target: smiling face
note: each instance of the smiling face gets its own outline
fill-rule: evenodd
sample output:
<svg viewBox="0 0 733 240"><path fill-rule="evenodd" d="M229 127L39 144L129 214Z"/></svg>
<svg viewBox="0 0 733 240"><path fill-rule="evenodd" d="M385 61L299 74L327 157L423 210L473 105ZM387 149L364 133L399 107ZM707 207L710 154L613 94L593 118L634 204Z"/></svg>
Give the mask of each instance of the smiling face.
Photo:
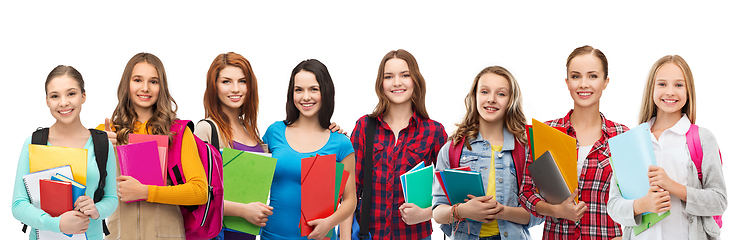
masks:
<svg viewBox="0 0 733 240"><path fill-rule="evenodd" d="M130 97L137 112L138 111L152 111L152 108L157 102L160 90L160 82L158 72L154 66L146 62L140 62L133 67L130 82Z"/></svg>
<svg viewBox="0 0 733 240"><path fill-rule="evenodd" d="M57 121L65 124L69 124L80 120L79 116L82 106L86 98L86 94L82 92L78 81L66 75L62 75L53 79L48 83L47 88L46 102L53 117L57 119Z"/></svg>
<svg viewBox="0 0 733 240"><path fill-rule="evenodd" d="M232 109L239 109L244 103L245 97L247 94L247 81L241 68L233 66L227 66L220 71L218 79L216 80L216 84L218 91L218 97L223 106Z"/></svg>
<svg viewBox="0 0 733 240"><path fill-rule="evenodd" d="M317 114L321 106L321 97L320 86L317 81L315 74L304 70L302 70L294 76L294 88L293 97L294 103L299 112L301 117L317 117Z"/></svg>
<svg viewBox="0 0 733 240"><path fill-rule="evenodd" d="M687 102L687 94L685 78L681 68L677 65L673 63L664 63L658 70L654 80L654 87L653 100L657 108L657 113L664 113L680 115L681 117L681 110Z"/></svg>
<svg viewBox="0 0 733 240"><path fill-rule="evenodd" d="M510 86L507 79L499 75L492 73L486 73L481 76L476 87L476 107L481 118L480 121L483 123L499 123L503 121L506 114L510 99Z"/></svg>
<svg viewBox="0 0 733 240"><path fill-rule="evenodd" d="M604 75L602 61L592 54L583 54L575 57L569 62L566 82L567 86L576 107L586 107L597 106L603 91L606 87L608 83L608 78L603 78Z"/></svg>
<svg viewBox="0 0 733 240"><path fill-rule="evenodd" d="M407 62L405 60L398 58L392 58L385 63L384 72L384 77L382 85L385 94L391 103L396 105L411 104L414 88L414 82L411 77Z"/></svg>

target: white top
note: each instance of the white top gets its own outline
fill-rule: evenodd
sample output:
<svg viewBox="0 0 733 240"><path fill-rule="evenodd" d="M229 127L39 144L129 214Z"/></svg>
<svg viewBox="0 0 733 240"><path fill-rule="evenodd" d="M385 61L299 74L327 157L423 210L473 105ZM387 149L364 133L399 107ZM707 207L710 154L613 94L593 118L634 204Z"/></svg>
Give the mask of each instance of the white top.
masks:
<svg viewBox="0 0 733 240"><path fill-rule="evenodd" d="M690 129L691 123L685 114L673 127L663 131L658 141L650 131L650 136L652 140L657 166L662 167L670 178L674 181L683 185L687 185L687 170L692 163L687 152L686 141L686 132ZM671 209L670 215L658 223L636 236L632 236L632 239L688 239L689 222L686 214L683 210L680 199L676 196L670 195ZM650 128L654 125L655 117L649 121Z"/></svg>
<svg viewBox="0 0 733 240"><path fill-rule="evenodd" d="M585 160L592 149L593 145L588 145L590 146L581 146L578 148L578 152L577 157L578 155L577 164L577 173L578 179L580 179L581 171L582 171Z"/></svg>

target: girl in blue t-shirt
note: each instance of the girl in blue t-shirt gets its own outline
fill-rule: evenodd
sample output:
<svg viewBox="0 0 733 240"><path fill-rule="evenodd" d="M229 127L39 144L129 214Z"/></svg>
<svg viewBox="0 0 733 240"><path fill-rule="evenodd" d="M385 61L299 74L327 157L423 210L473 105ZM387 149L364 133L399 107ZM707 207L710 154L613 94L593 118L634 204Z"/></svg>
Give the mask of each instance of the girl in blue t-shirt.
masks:
<svg viewBox="0 0 733 240"><path fill-rule="evenodd" d="M274 209L266 225L261 232L261 239L290 239L299 238L303 239L298 228L301 214L301 159L317 155L337 154L337 160L345 165L344 170L348 171L349 175L340 205L334 214L326 218L313 220L306 224L315 228L307 239L322 239L332 229L348 218L354 210L356 205L356 194L354 182L354 158L352 145L348 138L342 134L332 132L328 130L334 107L334 86L330 75L325 65L314 58L300 62L293 70L290 78L286 106L286 120L276 122L269 126L263 138L274 158L278 158L270 194L270 204Z"/></svg>

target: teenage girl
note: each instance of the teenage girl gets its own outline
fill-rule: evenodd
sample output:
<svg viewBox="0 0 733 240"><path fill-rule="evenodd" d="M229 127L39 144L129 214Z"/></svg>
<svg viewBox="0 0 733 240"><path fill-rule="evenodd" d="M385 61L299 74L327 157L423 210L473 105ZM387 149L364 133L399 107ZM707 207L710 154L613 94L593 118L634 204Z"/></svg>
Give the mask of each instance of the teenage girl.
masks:
<svg viewBox="0 0 733 240"><path fill-rule="evenodd" d="M487 190L486 196L465 196L470 200L464 203L460 198L451 206L440 184L434 184L433 195L434 207L433 216L437 223L441 224L441 229L453 239L480 239L484 240L515 239L532 239L527 228L542 223L543 219L533 216L520 206L518 200L519 186L517 182L517 173L522 173L525 169L519 169L515 166L512 153L515 148L526 147L527 139L524 129L526 121L521 105L522 99L518 83L509 71L499 66L492 66L484 69L476 76L470 90L465 99L466 113L456 132L451 137L452 141L444 145L439 152L435 171L440 171L451 168L449 158L450 147L459 143L461 139L465 140L458 167L469 166L471 170L480 172ZM527 151L523 151L521 162L525 161ZM465 218L481 221L461 221ZM514 146L518 143L523 146Z"/></svg>
<svg viewBox="0 0 733 240"><path fill-rule="evenodd" d="M599 50L587 45L575 49L569 56L566 63L567 73L566 84L569 92L574 102L574 106L565 117L546 122L549 126L567 128L566 134L577 139L577 160L578 188L570 197L560 204L549 204L538 194L528 171L525 172L523 185L520 200L523 206L534 215L540 217L546 217L543 239L611 239L621 235L621 226L613 221L606 212L612 172L612 168L609 161L610 153L607 140L628 130L626 126L607 120L599 110L601 94L609 83L608 72L608 62L604 54ZM577 195L578 199L577 205L573 200ZM528 160L526 166L530 165L532 160ZM558 221L554 221L549 217L555 217Z"/></svg>
<svg viewBox="0 0 733 240"><path fill-rule="evenodd" d="M692 149L688 149L686 134L696 119L695 87L691 69L684 59L677 55L668 55L659 59L652 67L647 80L640 112L640 123L648 123L650 127L650 137L653 143L657 166L650 166L648 173L650 188L646 196L635 200L623 199L614 177L611 186L610 198L608 203L609 215L615 220L624 226L623 239L719 239L720 229L711 216L723 214L727 205L726 190L717 143L712 133L707 129L699 128L699 140L702 147L702 182L698 178L698 171L690 156ZM632 232L632 227L640 224L642 213L649 212L653 214L662 213L670 210L670 215L636 236Z"/></svg>
<svg viewBox="0 0 733 240"><path fill-rule="evenodd" d="M57 217L52 217L39 208L34 207L31 203L22 177L30 172L28 146L31 142L31 136L25 140L18 163L14 187L12 209L13 217L32 227L29 239L36 239L35 229L72 234L86 233L87 239L103 239L103 233L102 220L110 216L117 207L118 202L116 194L115 176L111 174L116 171L115 158L113 144L109 143L106 172L111 173L105 178L104 195L101 201L95 203L92 198L99 184L100 176L90 131L81 124L80 117L82 105L86 100L86 96L83 78L77 70L70 66L59 65L50 72L45 82L46 102L52 116L56 119L56 123L49 128L48 145L66 147L87 149L87 170L86 191L84 196L80 196L74 203L74 210L66 212Z"/></svg>
<svg viewBox="0 0 733 240"><path fill-rule="evenodd" d="M270 193L270 205L274 209L261 233L261 239L307 239L302 237L298 228L301 215L301 159L313 156L336 154L337 161L344 163L344 170L348 171L349 175L343 195L343 199L335 213L328 217L307 222L308 225L314 227L313 232L306 237L310 239L322 239L334 227L347 219L355 209L356 201L356 193L354 185L354 156L351 144L345 135L329 131L330 119L333 113L335 103L334 98L335 92L333 82L326 66L318 60L310 59L301 62L293 69L290 79L287 95L286 110L286 120L276 122L269 126L263 138L274 158L278 158Z"/></svg>
<svg viewBox="0 0 733 240"><path fill-rule="evenodd" d="M420 208L411 203L405 203L399 176L408 171L421 162L430 165L434 163L441 146L446 143L447 135L442 124L430 119L425 106L426 84L414 56L404 49L387 52L380 63L375 86L375 91L379 101L373 112L360 118L356 123L351 139L356 155L357 189L362 189L362 184L372 184L372 193L369 231L374 239L429 239L432 232L431 220L432 208ZM367 117L376 118L377 124L373 143L366 143ZM373 144L373 166L362 166L364 160L366 144ZM362 167L373 168L372 179L363 180ZM343 225L344 229L350 229L350 222ZM357 210L357 220L361 210Z"/></svg>
<svg viewBox="0 0 733 240"><path fill-rule="evenodd" d="M117 176L117 192L120 201L118 209L110 216L109 223L110 234L106 239L124 239L134 236L140 239L185 239L185 231L179 205L201 205L207 202L207 181L192 132L187 127L183 133L181 160L182 170L187 182L174 186L164 186L144 185L131 176ZM176 118L177 107L168 89L168 83L163 65L159 58L149 53L138 53L129 60L123 72L117 95L119 102L110 120L106 121L105 128L118 145L127 144L129 133L142 134L169 135L171 140L175 138L169 129ZM126 203L124 202L143 198L144 201Z"/></svg>

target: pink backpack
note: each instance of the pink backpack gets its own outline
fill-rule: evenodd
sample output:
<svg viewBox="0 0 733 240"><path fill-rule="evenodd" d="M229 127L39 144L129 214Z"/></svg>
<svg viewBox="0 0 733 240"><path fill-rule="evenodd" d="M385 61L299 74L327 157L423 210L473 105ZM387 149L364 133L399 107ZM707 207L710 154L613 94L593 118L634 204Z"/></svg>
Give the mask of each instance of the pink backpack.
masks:
<svg viewBox="0 0 733 240"><path fill-rule="evenodd" d="M702 182L702 173L701 166L703 157L703 153L699 133L699 126L692 124L686 134L687 143L691 158L697 170L698 174L698 179ZM721 214L716 216L712 216L720 228L722 228L722 218ZM721 165L722 163L722 154L721 156ZM719 153L720 156L720 150Z"/></svg>
<svg viewBox="0 0 733 240"><path fill-rule="evenodd" d="M194 206L181 206L181 211L183 216L186 233L186 239L211 239L218 235L222 228L223 216L223 197L222 158L220 152L210 144L201 140L194 135L194 137L200 158L205 171L208 183L208 200L205 204ZM169 150L168 155L168 173L174 185L184 184L187 181L183 175L181 164L181 153L183 134L186 126L193 132L194 126L192 122L188 120L175 120L171 127L171 132L175 137Z"/></svg>

